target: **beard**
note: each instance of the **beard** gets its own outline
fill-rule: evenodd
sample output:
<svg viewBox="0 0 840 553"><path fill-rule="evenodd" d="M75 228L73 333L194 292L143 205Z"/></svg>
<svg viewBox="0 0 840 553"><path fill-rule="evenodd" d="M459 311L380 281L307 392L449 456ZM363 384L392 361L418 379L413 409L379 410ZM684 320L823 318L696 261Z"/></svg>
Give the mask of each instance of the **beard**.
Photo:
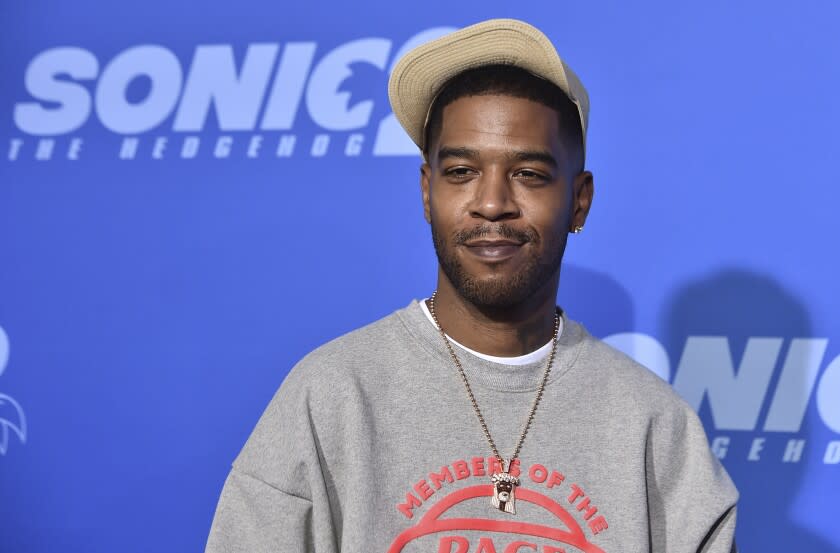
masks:
<svg viewBox="0 0 840 553"><path fill-rule="evenodd" d="M455 249L469 240L490 235L494 235L531 244L537 248L542 244L540 238L533 230L518 230L503 223L487 224L471 229L454 233L449 241L442 235L432 219L431 227L433 242L439 263L444 273L460 296L479 308L506 309L520 305L529 299L555 275L561 264L566 242L564 235L556 240L546 241L542 257L537 253L530 255L521 269L512 275L506 275L502 271L480 278L468 272L458 258Z"/></svg>

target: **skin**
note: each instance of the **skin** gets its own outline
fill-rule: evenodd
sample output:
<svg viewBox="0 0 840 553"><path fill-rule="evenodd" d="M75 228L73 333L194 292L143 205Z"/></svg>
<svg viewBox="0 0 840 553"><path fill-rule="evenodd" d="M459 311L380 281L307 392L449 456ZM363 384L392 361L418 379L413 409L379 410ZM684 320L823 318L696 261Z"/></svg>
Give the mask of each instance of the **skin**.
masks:
<svg viewBox="0 0 840 553"><path fill-rule="evenodd" d="M440 135L430 146L421 169L421 186L425 219L431 225L439 260L436 314L443 330L461 344L486 354L498 356L519 356L535 350L550 340L553 333L560 265L569 231L584 224L593 198L593 178L590 171L576 172L573 153L567 152L561 140L558 117L553 109L531 100L499 95L461 97L444 108Z"/></svg>

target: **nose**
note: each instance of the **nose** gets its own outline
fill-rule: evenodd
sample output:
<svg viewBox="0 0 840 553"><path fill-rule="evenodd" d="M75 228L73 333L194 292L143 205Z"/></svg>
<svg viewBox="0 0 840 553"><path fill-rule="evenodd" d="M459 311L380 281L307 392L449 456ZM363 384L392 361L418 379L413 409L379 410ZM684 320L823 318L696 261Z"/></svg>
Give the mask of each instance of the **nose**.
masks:
<svg viewBox="0 0 840 553"><path fill-rule="evenodd" d="M505 170L491 167L483 172L477 181L470 211L471 216L485 219L489 221L495 221L519 217L520 211L512 192L512 184Z"/></svg>

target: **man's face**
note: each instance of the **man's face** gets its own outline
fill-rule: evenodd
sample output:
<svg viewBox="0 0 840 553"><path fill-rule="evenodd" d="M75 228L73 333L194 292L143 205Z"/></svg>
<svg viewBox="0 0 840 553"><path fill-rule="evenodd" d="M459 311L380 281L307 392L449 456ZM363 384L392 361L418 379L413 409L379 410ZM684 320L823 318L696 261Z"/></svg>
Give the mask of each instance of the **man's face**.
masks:
<svg viewBox="0 0 840 553"><path fill-rule="evenodd" d="M421 182L426 220L431 224L434 243L442 272L461 296L477 306L502 308L516 306L546 287L556 288L568 231L575 225L583 226L592 196L592 177L589 171L574 175L574 161L563 146L557 113L553 109L533 101L508 96L485 95L459 98L444 108L440 136L429 148L428 161L421 169Z"/></svg>

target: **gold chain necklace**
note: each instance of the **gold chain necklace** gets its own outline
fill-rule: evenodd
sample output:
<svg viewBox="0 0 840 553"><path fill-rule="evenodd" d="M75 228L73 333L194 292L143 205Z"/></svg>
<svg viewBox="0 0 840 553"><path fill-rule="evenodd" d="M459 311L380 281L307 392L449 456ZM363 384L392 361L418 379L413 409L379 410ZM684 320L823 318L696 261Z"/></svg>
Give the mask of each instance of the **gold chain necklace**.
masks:
<svg viewBox="0 0 840 553"><path fill-rule="evenodd" d="M501 472L496 472L490 477L494 487L494 494L491 501L493 506L504 512L515 514L515 488L520 485L519 479L510 474L511 465L518 456L544 391L556 351L560 319L559 311L555 313L554 331L552 339L552 346L547 365L526 423L515 449L506 466L489 431L462 366L438 320L435 311L435 301L437 290L430 297L429 311L443 339L448 351L460 374L473 407L488 442L501 467Z"/></svg>

